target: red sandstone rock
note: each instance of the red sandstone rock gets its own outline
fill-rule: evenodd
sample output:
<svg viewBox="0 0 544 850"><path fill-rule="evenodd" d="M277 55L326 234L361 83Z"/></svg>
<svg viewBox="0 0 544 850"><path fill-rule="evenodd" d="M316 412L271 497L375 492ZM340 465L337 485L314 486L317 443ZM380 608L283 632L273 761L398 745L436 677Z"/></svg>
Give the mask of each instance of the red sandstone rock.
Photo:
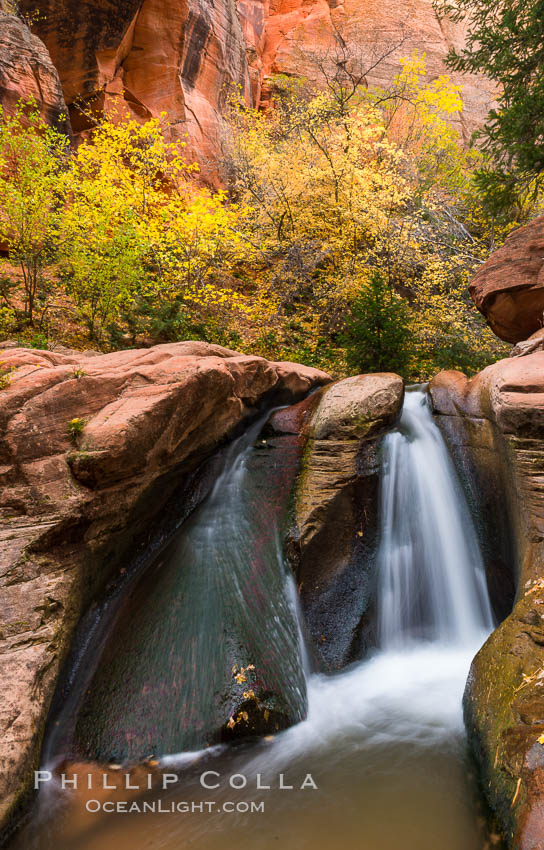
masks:
<svg viewBox="0 0 544 850"><path fill-rule="evenodd" d="M187 155L190 160L197 159L206 172L206 162L218 155L221 125L220 108L230 84L236 83L249 93L249 79L245 43L234 0L223 0L210 4L195 0L129 0L121 5L110 0L51 0L43 5L46 16L36 25L59 71L76 134L89 126L75 108L77 100L91 101L99 94L98 107L107 102L117 104L122 97L132 114L143 119L166 112L174 126L174 137L183 141L187 135ZM21 3L27 12L34 8L33 0Z"/></svg>
<svg viewBox="0 0 544 850"><path fill-rule="evenodd" d="M508 358L488 367L469 380L461 372L447 371L439 373L430 384L434 408L438 413L488 419L500 429L501 433L538 438L544 434L544 351L537 351L522 358Z"/></svg>
<svg viewBox="0 0 544 850"><path fill-rule="evenodd" d="M210 5L199 0L128 0L121 5L110 0L49 0L40 5L45 15L36 25L58 69L76 134L89 126L73 106L77 100L98 97L97 106L124 98L132 114L144 118L166 111L175 128L176 139L187 135L187 156L200 162L207 177L216 173L222 128L221 113L228 89L233 83L241 88L250 103L257 105L267 98L266 87L271 74L300 74L319 83L319 73L312 58L326 53L334 28L340 28L349 45L369 66L395 44L399 46L367 75L368 85L388 85L399 69L399 59L416 49L426 54L429 80L445 72L444 59L450 47L463 43L464 27L437 19L430 0L386 0L381 5L355 0L329 4L324 0L223 0ZM486 114L495 94L490 84L481 78L453 76L462 87L465 110L457 123L466 140ZM22 0L22 9L33 12L34 0Z"/></svg>
<svg viewBox="0 0 544 850"><path fill-rule="evenodd" d="M434 407L446 435L454 433L465 465L479 468L481 480L494 480L499 500L509 507L512 528L498 530L513 538L518 570L516 603L512 611L493 633L473 661L465 696L465 716L473 750L480 767L482 786L503 827L509 845L520 850L537 850L544 834L544 746L538 741L544 733L544 671L542 651L544 638L544 351L540 350L525 356L505 359L487 368L470 380L459 372L443 372L434 378L430 387ZM481 487L474 492L480 504L486 503L488 494ZM512 573L516 565L510 562L507 566Z"/></svg>
<svg viewBox="0 0 544 850"><path fill-rule="evenodd" d="M458 48L464 44L466 32L465 27L437 17L431 0L383 0L379 3L356 0L329 3L324 0L272 0L266 30L262 61L264 79L274 73L301 74L311 80L319 81L320 76L316 61L322 62L330 51L333 29L338 30L347 43L348 53L360 60L363 67L370 69L365 80L369 86L388 86L398 72L400 58L410 56L415 49L421 54L425 52L428 78L432 80L445 73L444 59L452 46ZM495 96L495 91L491 83L483 78L472 75L450 74L454 82L462 87L464 110L457 123L461 133L467 141L473 130L482 123ZM376 63L384 55L384 61Z"/></svg>
<svg viewBox="0 0 544 850"><path fill-rule="evenodd" d="M259 357L241 355L216 345L188 342L101 355L78 352L64 353L6 348L0 355L2 370L12 369L10 386L0 391L0 527L2 608L0 612L0 819L7 816L25 788L37 758L43 726L60 667L66 655L75 626L89 600L117 571L143 520L159 512L172 491L174 475L165 483L164 475L175 468L177 485L187 479L199 462L272 393L287 402L330 380L322 371L294 364L276 364ZM84 422L82 433L71 439L67 424L76 417Z"/></svg>
<svg viewBox="0 0 544 850"><path fill-rule="evenodd" d="M307 425L315 408L319 401L321 393L319 392L311 395L294 405L276 411L269 419L266 427L268 432L275 435L300 435L301 440L304 440Z"/></svg>
<svg viewBox="0 0 544 850"><path fill-rule="evenodd" d="M544 217L540 217L529 224L512 232L502 247L496 251L478 271L470 284L470 293L478 309L485 315L490 326L501 339L515 343L526 339L543 326L544 296Z"/></svg>
<svg viewBox="0 0 544 850"><path fill-rule="evenodd" d="M52 123L63 127L67 126L65 120L60 120L61 115L67 116L67 110L58 74L52 63L46 47L38 37L31 34L27 26L18 18L0 11L0 104L9 111L13 111L17 103L21 99L25 101L32 97L37 101L45 118Z"/></svg>

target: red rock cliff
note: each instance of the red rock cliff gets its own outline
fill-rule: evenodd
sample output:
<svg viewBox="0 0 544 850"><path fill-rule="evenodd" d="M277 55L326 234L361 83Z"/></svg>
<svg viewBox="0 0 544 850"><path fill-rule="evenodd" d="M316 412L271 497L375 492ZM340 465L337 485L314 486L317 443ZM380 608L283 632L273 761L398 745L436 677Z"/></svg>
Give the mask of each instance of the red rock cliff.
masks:
<svg viewBox="0 0 544 850"><path fill-rule="evenodd" d="M262 58L264 79L275 73L298 73L316 81L319 71L316 63L321 62L331 41L333 31L339 31L346 42L348 53L361 60L361 66L369 69L365 80L370 87L388 85L399 69L399 58L413 54L414 49L425 54L429 79L433 79L447 72L443 61L451 47L460 47L465 41L465 27L437 17L430 0L329 0L271 0ZM483 120L494 97L492 84L481 76L451 74L453 81L462 87L464 110L458 128L467 141L472 132Z"/></svg>
<svg viewBox="0 0 544 850"><path fill-rule="evenodd" d="M450 47L463 42L464 28L437 19L430 0L343 0L232 0L121 0L42 0L39 5L44 17L36 25L59 72L67 102L71 107L78 97L117 98L123 90L129 106L138 115L147 116L166 111L175 123L178 136L188 135L188 155L205 164L217 156L221 125L221 110L228 84L235 81L255 105L259 102L268 77L276 73L301 73L313 80L319 73L312 58L326 50L334 27L340 29L347 41L370 65L381 53L392 52L367 75L368 85L387 84L398 70L398 59L417 49L426 53L428 73L432 79L445 71L443 61ZM456 80L462 84L465 110L459 126L466 137L483 118L493 97L490 84L472 76ZM34 11L35 0L21 0L24 11ZM74 118L75 130L84 129Z"/></svg>
<svg viewBox="0 0 544 850"><path fill-rule="evenodd" d="M18 18L0 11L0 102L7 110L12 110L18 101L34 97L41 106L44 117L52 123L58 124L62 115L66 115L67 111L58 74L52 62L46 47L38 37L31 34L27 26Z"/></svg>
<svg viewBox="0 0 544 850"><path fill-rule="evenodd" d="M221 108L227 85L234 81L248 88L249 80L244 36L234 0L218 0L213 4L204 0L70 0L43 0L39 5L44 17L35 27L48 46L54 64L58 69L76 133L86 127L74 107L75 101L92 99L98 94L101 101L116 99L123 93L131 112L143 118L167 112L179 139L188 134L188 155L203 164L217 155ZM22 7L27 11L36 6L34 0L23 0Z"/></svg>

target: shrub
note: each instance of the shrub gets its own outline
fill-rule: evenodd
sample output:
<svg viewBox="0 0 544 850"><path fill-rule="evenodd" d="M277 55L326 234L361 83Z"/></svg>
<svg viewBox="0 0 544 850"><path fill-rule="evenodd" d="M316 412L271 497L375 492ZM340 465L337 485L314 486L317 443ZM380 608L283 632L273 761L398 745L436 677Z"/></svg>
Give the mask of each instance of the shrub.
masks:
<svg viewBox="0 0 544 850"><path fill-rule="evenodd" d="M346 360L351 371L364 372L392 371L405 376L410 358L410 346L411 340L409 311L407 302L400 296L378 271L373 271L368 280L363 284L357 297L352 301L343 339L346 349Z"/></svg>
<svg viewBox="0 0 544 850"><path fill-rule="evenodd" d="M77 440L82 433L84 429L86 424L86 420L77 417L68 422L67 429L69 437L71 438L73 442L77 442Z"/></svg>

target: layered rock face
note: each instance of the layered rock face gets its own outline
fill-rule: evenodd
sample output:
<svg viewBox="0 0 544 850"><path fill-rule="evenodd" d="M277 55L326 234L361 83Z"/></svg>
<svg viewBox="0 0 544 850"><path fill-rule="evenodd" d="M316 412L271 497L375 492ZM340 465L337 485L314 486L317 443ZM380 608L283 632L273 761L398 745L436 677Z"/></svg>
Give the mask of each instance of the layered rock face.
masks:
<svg viewBox="0 0 544 850"><path fill-rule="evenodd" d="M59 71L75 132L85 131L90 125L76 108L77 101L83 101L100 109L106 104L115 105L123 100L130 113L144 120L167 111L175 139L187 141L187 156L191 161L196 159L207 174L210 170L208 161L218 156L221 124L220 113L231 84L240 85L249 98L249 78L244 36L234 0L220 0L216 4L205 0L124 0L123 4L108 0L46 0L39 6L44 16L37 24L37 30L48 46L53 62ZM32 0L24 0L21 7L30 12L35 5Z"/></svg>
<svg viewBox="0 0 544 850"><path fill-rule="evenodd" d="M3 603L0 619L0 668L3 687L0 703L0 814L4 819L13 809L29 782L29 773L36 765L45 719L60 668L68 650L75 626L87 604L121 568L153 517L160 513L173 490L186 482L188 487L195 468L250 414L267 399L294 400L329 378L317 370L287 363L277 364L202 343L178 343L146 349L92 356L83 352L67 354L20 349L5 350L0 357L5 386L0 390L2 558L1 582Z"/></svg>
<svg viewBox="0 0 544 850"><path fill-rule="evenodd" d="M399 70L399 60L417 50L419 54L425 53L428 76L431 80L447 72L443 63L451 47L460 48L464 43L466 33L465 26L437 17L431 0L384 0L380 2L350 0L327 2L323 0L272 0L266 27L262 61L264 80L276 73L301 75L318 83L324 79L319 68L324 67L329 74L335 72L334 61L346 58L338 55L334 45L334 34L339 33L345 42L348 62L366 70L365 81L369 87L389 85ZM490 82L481 77L451 74L453 81L461 87L464 110L457 120L458 129L466 141L485 117L494 98L494 90Z"/></svg>
<svg viewBox="0 0 544 850"><path fill-rule="evenodd" d="M470 285L470 293L478 309L483 313L494 332L503 340L514 343L524 340L544 326L544 217L539 217L529 224L512 232L502 247L493 253L477 272Z"/></svg>
<svg viewBox="0 0 544 850"><path fill-rule="evenodd" d="M368 86L389 84L399 69L399 59L415 50L425 52L430 80L445 72L444 59L451 46L463 43L464 28L438 19L429 0L405 0L378 4L353 0L330 4L322 0L217 0L124 0L123 4L105 0L42 0L37 30L47 45L62 82L76 133L85 130L88 124L75 107L78 100L95 100L98 107L122 97L131 113L143 119L167 111L176 138L187 136L187 156L200 162L206 177L216 171L222 131L222 111L229 88L235 84L255 107L269 98L269 78L277 73L302 75L323 85L319 65L330 64L330 49L334 31L341 30L349 53L368 72L365 79ZM484 79L468 76L453 79L463 87L464 113L457 121L465 140L481 122L493 99L493 90ZM26 13L35 10L34 0L22 0L21 5Z"/></svg>
<svg viewBox="0 0 544 850"><path fill-rule="evenodd" d="M394 424L401 411L404 392L402 379L397 375L385 373L348 378L325 389L306 429L308 439L296 496L296 538L294 556L303 610L315 653L325 669L338 669L361 654L372 641L377 524L379 469L377 449L381 435Z"/></svg>
<svg viewBox="0 0 544 850"><path fill-rule="evenodd" d="M515 549L511 556L511 567L517 565L517 601L511 613L495 630L473 662L465 696L465 714L471 742L481 770L482 787L501 822L511 846L524 850L538 850L544 834L544 746L539 740L544 733L544 583L541 577L544 572L544 351L536 351L526 356L499 361L468 381L464 375L454 372L442 372L431 382L431 394L438 418L462 464L474 467L475 496L480 500L480 510L494 520L496 541L513 533ZM502 582L509 581L503 570Z"/></svg>
<svg viewBox="0 0 544 850"><path fill-rule="evenodd" d="M59 77L43 42L29 31L28 27L17 18L0 10L0 103L7 111L12 111L19 100L27 101L33 97L39 105L45 119L61 129L69 130L66 120L67 110Z"/></svg>

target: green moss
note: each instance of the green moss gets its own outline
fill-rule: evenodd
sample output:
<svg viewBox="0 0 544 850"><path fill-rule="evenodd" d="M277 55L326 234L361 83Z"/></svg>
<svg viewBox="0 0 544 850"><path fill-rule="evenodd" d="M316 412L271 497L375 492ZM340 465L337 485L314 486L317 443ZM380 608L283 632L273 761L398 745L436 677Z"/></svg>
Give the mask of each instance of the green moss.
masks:
<svg viewBox="0 0 544 850"><path fill-rule="evenodd" d="M527 754L544 730L542 726L525 722L526 708L541 699L540 679L535 677L544 667L541 647L531 635L530 616L532 610L539 607L535 602L540 601L536 595L528 594L518 602L511 614L494 632L474 660L465 697L465 716L472 748L480 765L483 789L492 807L499 817L505 834L514 834L523 817L527 800L527 783L531 776L523 769L527 759Z"/></svg>

